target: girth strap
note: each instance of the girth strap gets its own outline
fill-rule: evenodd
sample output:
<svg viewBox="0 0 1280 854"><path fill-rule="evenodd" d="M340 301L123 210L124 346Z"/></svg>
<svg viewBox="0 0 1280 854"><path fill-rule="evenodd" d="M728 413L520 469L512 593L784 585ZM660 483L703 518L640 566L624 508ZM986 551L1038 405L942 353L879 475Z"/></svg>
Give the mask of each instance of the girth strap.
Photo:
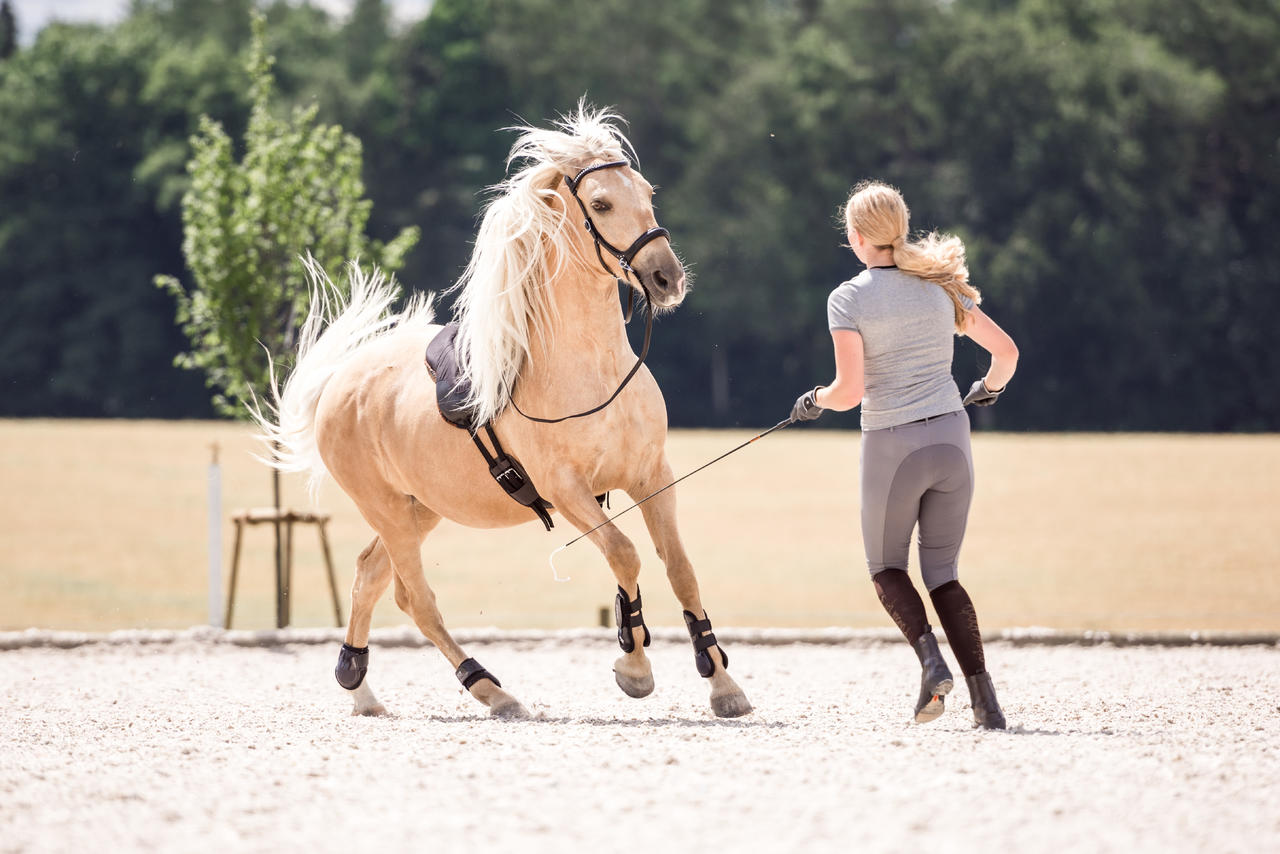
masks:
<svg viewBox="0 0 1280 854"><path fill-rule="evenodd" d="M456 341L458 327L456 323L448 323L435 335L427 347L425 356L426 368L436 386L437 403L441 416L452 425L467 431L485 460L491 475L515 501L533 510L549 532L554 526L550 514L553 506L540 496L531 480L518 461L504 451L491 425L483 425L495 450L492 454L477 435L481 427L475 424L474 409L466 406L471 386L470 379L460 372ZM595 497L602 507L607 505L608 497L606 492Z"/></svg>
<svg viewBox="0 0 1280 854"><path fill-rule="evenodd" d="M492 455L476 433L471 434L471 438L483 456L488 465L490 474L495 480L512 499L533 510L549 532L553 528L554 524L549 512L551 505L540 496L535 486L519 462L505 453L492 426L487 424L483 427L495 449Z"/></svg>

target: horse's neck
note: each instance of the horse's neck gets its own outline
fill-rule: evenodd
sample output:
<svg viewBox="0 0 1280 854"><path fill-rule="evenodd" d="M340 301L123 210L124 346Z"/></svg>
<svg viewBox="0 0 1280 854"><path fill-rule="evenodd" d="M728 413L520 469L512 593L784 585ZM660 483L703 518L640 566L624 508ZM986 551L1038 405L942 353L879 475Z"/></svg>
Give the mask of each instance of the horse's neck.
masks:
<svg viewBox="0 0 1280 854"><path fill-rule="evenodd" d="M632 366L635 357L627 338L616 287L604 284L600 276L564 275L551 284L557 307L557 315L549 330L534 333L530 362L521 381L544 389L564 386L566 377L588 385L596 379L602 383L616 382Z"/></svg>

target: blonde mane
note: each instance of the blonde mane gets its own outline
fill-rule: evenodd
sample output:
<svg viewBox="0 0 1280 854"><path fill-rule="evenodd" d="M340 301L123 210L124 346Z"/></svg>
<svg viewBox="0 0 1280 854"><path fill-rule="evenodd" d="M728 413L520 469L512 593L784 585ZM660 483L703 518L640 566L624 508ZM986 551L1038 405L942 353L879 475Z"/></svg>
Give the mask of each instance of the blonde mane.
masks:
<svg viewBox="0 0 1280 854"><path fill-rule="evenodd" d="M594 110L579 102L576 112L557 121L554 130L521 126L508 129L520 132L506 165L521 164L521 169L490 189L496 195L486 206L470 262L454 289L461 291L454 310L459 329L457 340L461 367L472 383L466 403L475 412L475 424L489 423L506 408L523 365L531 356L532 330L549 331L557 312L548 283L561 274L567 259L575 254L570 229L577 221L569 217L555 190L563 174L571 176L594 161L622 159L635 151L615 123L622 119L605 109Z"/></svg>

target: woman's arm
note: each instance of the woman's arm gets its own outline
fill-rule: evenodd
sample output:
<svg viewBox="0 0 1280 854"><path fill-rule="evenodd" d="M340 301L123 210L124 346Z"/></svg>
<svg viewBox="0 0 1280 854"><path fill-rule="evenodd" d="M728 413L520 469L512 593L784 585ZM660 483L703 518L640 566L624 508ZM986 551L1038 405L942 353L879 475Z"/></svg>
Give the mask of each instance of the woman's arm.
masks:
<svg viewBox="0 0 1280 854"><path fill-rule="evenodd" d="M845 411L860 405L864 392L864 344L860 333L847 329L836 329L831 331L836 365L836 377L829 386L817 388L815 399L818 406L838 411Z"/></svg>
<svg viewBox="0 0 1280 854"><path fill-rule="evenodd" d="M983 348L989 352L992 358L990 367L983 379L987 389L991 391L1001 391L1015 373L1018 357L1018 349L1013 339L978 307L974 307L969 313L964 330L965 334Z"/></svg>

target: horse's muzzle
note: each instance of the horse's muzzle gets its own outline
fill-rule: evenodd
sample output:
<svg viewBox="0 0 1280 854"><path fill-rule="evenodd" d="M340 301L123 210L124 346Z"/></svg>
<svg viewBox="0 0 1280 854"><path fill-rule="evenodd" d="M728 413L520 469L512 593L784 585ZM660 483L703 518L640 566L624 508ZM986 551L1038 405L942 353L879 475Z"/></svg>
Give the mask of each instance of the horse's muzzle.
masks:
<svg viewBox="0 0 1280 854"><path fill-rule="evenodd" d="M665 261L644 274L645 283L656 307L669 308L676 306L682 301L686 293L686 275L682 266L673 256L669 262Z"/></svg>

